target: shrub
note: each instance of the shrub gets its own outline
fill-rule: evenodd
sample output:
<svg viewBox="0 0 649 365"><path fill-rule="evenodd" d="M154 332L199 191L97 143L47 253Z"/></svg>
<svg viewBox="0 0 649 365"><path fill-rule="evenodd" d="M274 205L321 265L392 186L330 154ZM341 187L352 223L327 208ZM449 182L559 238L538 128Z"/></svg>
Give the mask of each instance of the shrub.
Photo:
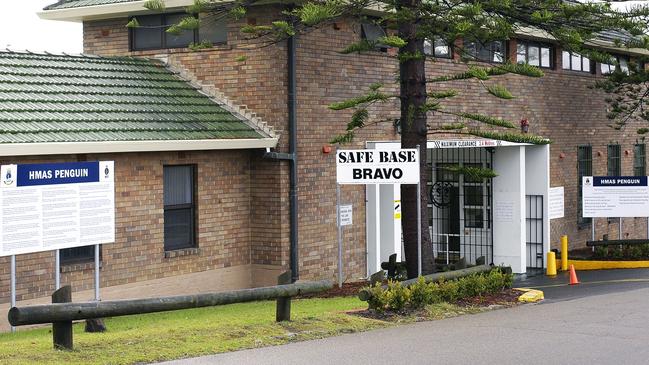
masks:
<svg viewBox="0 0 649 365"><path fill-rule="evenodd" d="M649 243L644 244L639 246L641 249L643 258L644 257L649 257Z"/></svg>
<svg viewBox="0 0 649 365"><path fill-rule="evenodd" d="M385 311L388 305L388 291L383 289L381 283L377 282L374 286L371 286L366 288L371 294L368 300L368 306L370 310L374 310L380 312Z"/></svg>
<svg viewBox="0 0 649 365"><path fill-rule="evenodd" d="M605 246L597 246L595 249L594 253L594 257L599 258L607 258L609 253L608 252L608 248Z"/></svg>
<svg viewBox="0 0 649 365"><path fill-rule="evenodd" d="M432 295L434 286L426 282L424 278L421 275L414 284L409 287L410 291L410 305L415 308L421 308L429 304L433 303Z"/></svg>
<svg viewBox="0 0 649 365"><path fill-rule="evenodd" d="M641 247L639 246L630 246L628 249L628 256L629 258L638 259L643 257L643 252Z"/></svg>
<svg viewBox="0 0 649 365"><path fill-rule="evenodd" d="M448 281L442 278L438 283L427 283L423 277L419 277L417 281L409 287L404 287L400 282L389 281L386 289L382 288L380 283L364 289L369 291L371 295L368 301L369 309L381 312L387 310L400 311L407 307L416 308L421 308L427 305L442 302L454 302L462 298L482 295L486 293L495 293L507 288L511 288L513 281L513 274L504 272L501 268L496 268L487 274L476 274L456 280Z"/></svg>
<svg viewBox="0 0 649 365"><path fill-rule="evenodd" d="M399 311L405 308L410 301L411 296L410 289L401 285L401 282L395 281L389 281L386 291L388 294L387 304L388 308L392 310Z"/></svg>
<svg viewBox="0 0 649 365"><path fill-rule="evenodd" d="M624 251L623 247L618 246L614 248L609 248L609 252L613 251L612 252L611 257L615 259L620 259L624 257Z"/></svg>

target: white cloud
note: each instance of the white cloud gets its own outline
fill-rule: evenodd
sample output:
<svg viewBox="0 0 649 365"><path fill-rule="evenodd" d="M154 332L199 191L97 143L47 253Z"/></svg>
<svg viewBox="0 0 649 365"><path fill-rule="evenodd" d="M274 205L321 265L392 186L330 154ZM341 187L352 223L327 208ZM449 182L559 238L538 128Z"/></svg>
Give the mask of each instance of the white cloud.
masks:
<svg viewBox="0 0 649 365"><path fill-rule="evenodd" d="M41 52L45 51L53 53L81 53L83 48L82 39L82 23L42 20L35 14L48 5L56 2L58 0L5 0L0 15L0 49L8 48L14 50L29 50L35 52Z"/></svg>

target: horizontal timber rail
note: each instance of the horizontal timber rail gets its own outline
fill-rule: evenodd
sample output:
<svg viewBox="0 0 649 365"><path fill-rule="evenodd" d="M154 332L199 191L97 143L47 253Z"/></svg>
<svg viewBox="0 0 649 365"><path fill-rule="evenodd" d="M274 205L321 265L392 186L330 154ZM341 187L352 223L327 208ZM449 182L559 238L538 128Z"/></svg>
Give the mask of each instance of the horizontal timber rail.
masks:
<svg viewBox="0 0 649 365"><path fill-rule="evenodd" d="M8 319L12 326L52 323L52 331L54 348L72 350L72 321L77 320L112 317L168 311L230 304L273 299L277 299L276 321L290 320L290 298L298 295L325 291L333 287L333 281L329 280L318 281L287 284L267 287L246 289L224 292L152 298L108 301L82 302L77 303L71 302L71 286L65 286L54 292L52 296L53 304L18 307L14 307L9 310ZM290 277L285 273L278 278L280 284L290 281Z"/></svg>
<svg viewBox="0 0 649 365"><path fill-rule="evenodd" d="M597 246L620 245L630 245L649 244L649 239L622 239L620 240L607 240L591 241L587 241L586 244L589 247Z"/></svg>
<svg viewBox="0 0 649 365"><path fill-rule="evenodd" d="M55 322L120 316L186 309L272 299L283 297L291 297L301 294L320 292L333 288L333 282L329 280L322 281L298 283L268 287L246 289L224 292L141 299L90 302L70 303L58 303L11 308L8 315L9 323L14 326L49 323Z"/></svg>

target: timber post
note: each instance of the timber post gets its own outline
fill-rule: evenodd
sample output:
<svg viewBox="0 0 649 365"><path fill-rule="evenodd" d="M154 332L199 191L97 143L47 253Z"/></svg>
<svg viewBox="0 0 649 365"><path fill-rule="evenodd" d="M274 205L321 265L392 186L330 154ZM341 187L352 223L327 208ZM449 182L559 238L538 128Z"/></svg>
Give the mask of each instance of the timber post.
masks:
<svg viewBox="0 0 649 365"><path fill-rule="evenodd" d="M277 297L276 312L276 322L286 321L290 321L291 303L291 297L289 296ZM291 284L292 278L292 271L287 271L282 274L278 276L278 285Z"/></svg>
<svg viewBox="0 0 649 365"><path fill-rule="evenodd" d="M72 320L66 320L64 321L60 321L52 322L52 327L53 343L54 349L69 350L73 350L73 337ZM52 303L68 303L72 301L72 290L70 285L66 285L55 291L52 295Z"/></svg>

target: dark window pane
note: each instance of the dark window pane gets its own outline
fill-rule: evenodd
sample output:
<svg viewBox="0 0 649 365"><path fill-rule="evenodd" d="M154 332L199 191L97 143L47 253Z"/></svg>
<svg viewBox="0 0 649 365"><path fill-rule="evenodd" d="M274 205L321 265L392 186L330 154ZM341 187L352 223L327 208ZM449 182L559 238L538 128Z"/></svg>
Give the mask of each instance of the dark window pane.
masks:
<svg viewBox="0 0 649 365"><path fill-rule="evenodd" d="M634 176L646 176L646 171L645 144L635 144L634 147Z"/></svg>
<svg viewBox="0 0 649 365"><path fill-rule="evenodd" d="M465 208L464 211L464 216L465 220L463 225L468 228L483 228L484 226L483 210L479 209Z"/></svg>
<svg viewBox="0 0 649 365"><path fill-rule="evenodd" d="M193 210L190 208L184 209L165 210L164 215L164 242L165 250L170 250L189 247L193 247Z"/></svg>
<svg viewBox="0 0 649 365"><path fill-rule="evenodd" d="M171 33L165 32L166 40L165 48L176 48L187 47L194 39L194 30L186 30L177 35ZM178 23L184 18L189 16L186 14L173 14L165 16L165 21L166 25L165 30L170 26Z"/></svg>
<svg viewBox="0 0 649 365"><path fill-rule="evenodd" d="M384 29L378 25L370 23L363 23L362 26L363 38L372 41L376 41L378 38L383 37L386 35Z"/></svg>
<svg viewBox="0 0 649 365"><path fill-rule="evenodd" d="M483 189L482 184L478 186L464 186L464 204L467 206L483 206Z"/></svg>
<svg viewBox="0 0 649 365"><path fill-rule="evenodd" d="M81 262L85 262L94 260L95 248L93 244L88 246L84 246L64 249L60 250L60 256L61 264L69 264Z"/></svg>
<svg viewBox="0 0 649 365"><path fill-rule="evenodd" d="M147 49L162 48L162 17L159 15L153 15L149 16L142 16L136 17L141 27L133 28L133 49Z"/></svg>
<svg viewBox="0 0 649 365"><path fill-rule="evenodd" d="M164 166L164 206L173 205L189 204L192 203L192 166Z"/></svg>
<svg viewBox="0 0 649 365"><path fill-rule="evenodd" d="M199 30L199 41L208 41L213 44L224 43L227 41L227 19L218 17L213 15L209 16L202 17Z"/></svg>
<svg viewBox="0 0 649 365"><path fill-rule="evenodd" d="M621 166L620 155L621 149L620 145L608 145L608 168L607 170L608 176L617 176L621 175Z"/></svg>
<svg viewBox="0 0 649 365"><path fill-rule="evenodd" d="M457 164L448 164L440 163L436 165L436 181L451 182L455 182L459 181L459 176L455 173L444 168L447 167L457 167Z"/></svg>

